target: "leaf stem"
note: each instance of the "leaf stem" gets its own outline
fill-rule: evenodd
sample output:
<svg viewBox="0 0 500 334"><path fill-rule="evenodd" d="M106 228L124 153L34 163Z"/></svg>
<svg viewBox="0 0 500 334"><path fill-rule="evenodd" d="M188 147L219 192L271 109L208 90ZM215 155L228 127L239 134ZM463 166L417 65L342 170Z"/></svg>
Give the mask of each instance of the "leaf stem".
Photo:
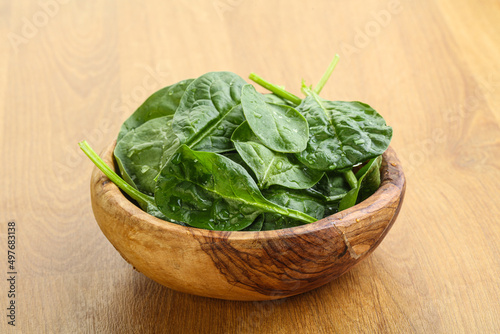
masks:
<svg viewBox="0 0 500 334"><path fill-rule="evenodd" d="M312 93L312 84L311 86L307 86L304 79L302 79L301 88L302 93L307 96L310 96Z"/></svg>
<svg viewBox="0 0 500 334"><path fill-rule="evenodd" d="M317 221L318 220L300 211L289 209L288 208L289 213L288 216L302 221L306 223L313 223Z"/></svg>
<svg viewBox="0 0 500 334"><path fill-rule="evenodd" d="M132 198L138 202L142 204L149 204L155 206L153 198L147 195L142 193L133 187L125 181L109 167L89 145L85 140L81 142L80 141L79 145L82 150L97 167L115 184Z"/></svg>
<svg viewBox="0 0 500 334"><path fill-rule="evenodd" d="M301 99L298 97L282 88L267 81L261 77L254 73L249 74L249 79L250 79L256 83L272 92L277 95L297 105L301 103Z"/></svg>
<svg viewBox="0 0 500 334"><path fill-rule="evenodd" d="M330 64L315 88L314 87L314 92L318 94L320 93L323 88L333 72L340 58L338 54L336 54L334 58Z"/></svg>
<svg viewBox="0 0 500 334"><path fill-rule="evenodd" d="M343 173L347 181L352 189L354 189L357 187L358 181L355 175L352 170L350 170L348 171Z"/></svg>
<svg viewBox="0 0 500 334"><path fill-rule="evenodd" d="M347 193L342 193L344 194L341 194L333 196L329 196L325 197L327 198L327 202L335 202L341 200L346 194Z"/></svg>

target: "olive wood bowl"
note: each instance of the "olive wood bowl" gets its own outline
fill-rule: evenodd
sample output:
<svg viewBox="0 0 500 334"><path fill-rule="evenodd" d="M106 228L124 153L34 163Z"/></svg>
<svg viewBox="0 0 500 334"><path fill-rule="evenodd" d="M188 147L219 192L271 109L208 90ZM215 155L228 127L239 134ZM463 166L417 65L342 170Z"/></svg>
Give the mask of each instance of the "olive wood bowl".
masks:
<svg viewBox="0 0 500 334"><path fill-rule="evenodd" d="M202 296L231 300L272 300L300 294L323 285L342 275L370 254L380 243L396 219L403 201L405 189L405 178L395 151L390 147L384 154L381 170L382 185L372 196L355 206L310 224L280 230L253 232L241 232L213 231L182 226L155 218L143 211L121 193L118 187L105 176L99 169L95 168L91 178L91 198L94 215L103 233L125 260L141 273L161 284L175 290ZM113 151L116 143L112 143L101 156L110 167L114 168Z"/></svg>

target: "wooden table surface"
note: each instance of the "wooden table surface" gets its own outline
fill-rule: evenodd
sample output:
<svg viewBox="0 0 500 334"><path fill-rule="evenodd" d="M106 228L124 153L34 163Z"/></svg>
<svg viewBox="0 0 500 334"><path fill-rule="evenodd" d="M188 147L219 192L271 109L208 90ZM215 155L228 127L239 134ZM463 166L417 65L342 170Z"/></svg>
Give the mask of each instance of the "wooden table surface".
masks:
<svg viewBox="0 0 500 334"><path fill-rule="evenodd" d="M500 3L496 1L449 0L253 1L238 0L180 1L74 1L66 0L0 1L0 151L1 282L0 287L0 332L38 333L500 333L500 64ZM312 84L317 82L336 52L342 59L322 94L329 99L365 101L377 109L394 129L393 145L402 161L408 181L406 199L397 221L376 252L341 278L311 292L275 302L232 302L188 295L167 289L137 272L123 260L99 230L90 208L89 181L93 165L79 150L77 143L84 138L99 151L114 139L121 124L149 94L166 85L210 71L229 70L246 77L253 71L299 95L301 78ZM16 328L7 324L8 291L7 222L16 222Z"/></svg>

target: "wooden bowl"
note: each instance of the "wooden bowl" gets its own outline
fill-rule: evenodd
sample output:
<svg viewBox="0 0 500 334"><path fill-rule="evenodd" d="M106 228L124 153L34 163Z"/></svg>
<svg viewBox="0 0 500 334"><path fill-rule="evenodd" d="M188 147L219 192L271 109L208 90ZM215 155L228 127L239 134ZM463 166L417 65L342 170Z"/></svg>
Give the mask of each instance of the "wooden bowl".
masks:
<svg viewBox="0 0 500 334"><path fill-rule="evenodd" d="M164 286L180 291L201 296L232 300L272 300L299 294L321 286L340 276L366 257L378 246L396 219L402 204L405 190L405 177L395 152L390 147L383 156L383 163L381 168L382 184L375 194L360 204L311 224L281 230L254 232L236 232L214 231L181 226L158 219L144 212L124 196L117 186L106 177L99 169L95 168L91 178L91 198L94 215L103 233L126 261L133 265L135 269ZM112 143L101 156L109 166L114 167L113 150L116 143Z"/></svg>

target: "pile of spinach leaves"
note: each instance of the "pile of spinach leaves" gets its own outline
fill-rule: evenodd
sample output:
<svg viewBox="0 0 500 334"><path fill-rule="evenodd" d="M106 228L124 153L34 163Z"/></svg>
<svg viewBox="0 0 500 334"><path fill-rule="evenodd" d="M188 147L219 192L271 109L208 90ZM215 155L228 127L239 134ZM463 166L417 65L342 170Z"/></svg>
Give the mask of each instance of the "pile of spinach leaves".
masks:
<svg viewBox="0 0 500 334"><path fill-rule="evenodd" d="M162 89L151 96L125 121L120 130L114 155L121 177L112 171L84 140L79 146L105 174L147 212L159 218L183 225L207 229L232 231L241 230L254 231L280 229L314 222L326 216L348 208L370 196L380 185L381 154L388 148L392 135L392 129L376 111L364 103L327 100L318 96L339 60L337 55L316 87L302 85L304 100L252 73L249 78L272 92L268 94L262 94L236 74L229 72L209 72L196 79L185 80Z"/></svg>

